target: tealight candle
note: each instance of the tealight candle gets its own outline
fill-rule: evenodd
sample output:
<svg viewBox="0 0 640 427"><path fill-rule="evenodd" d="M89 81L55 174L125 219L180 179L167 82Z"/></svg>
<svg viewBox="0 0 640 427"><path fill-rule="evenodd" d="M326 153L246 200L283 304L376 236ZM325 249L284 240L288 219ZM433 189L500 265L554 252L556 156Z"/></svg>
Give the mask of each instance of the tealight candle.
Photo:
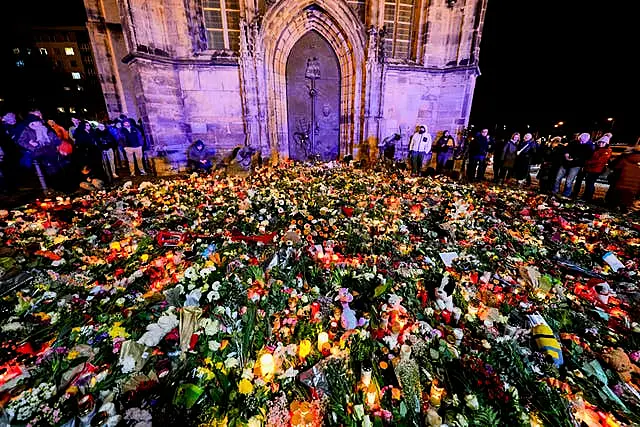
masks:
<svg viewBox="0 0 640 427"><path fill-rule="evenodd" d="M325 332L321 332L318 336L318 341L317 346L319 351L321 351L323 350L323 346L329 342L329 337L327 333Z"/></svg>
<svg viewBox="0 0 640 427"><path fill-rule="evenodd" d="M260 372L263 377L268 378L272 376L275 371L275 361L272 354L266 353L261 356L259 361L260 363Z"/></svg>
<svg viewBox="0 0 640 427"><path fill-rule="evenodd" d="M430 404L436 407L439 407L441 403L443 392L444 394L444 388L438 386L436 381L433 381L431 386L430 397Z"/></svg>

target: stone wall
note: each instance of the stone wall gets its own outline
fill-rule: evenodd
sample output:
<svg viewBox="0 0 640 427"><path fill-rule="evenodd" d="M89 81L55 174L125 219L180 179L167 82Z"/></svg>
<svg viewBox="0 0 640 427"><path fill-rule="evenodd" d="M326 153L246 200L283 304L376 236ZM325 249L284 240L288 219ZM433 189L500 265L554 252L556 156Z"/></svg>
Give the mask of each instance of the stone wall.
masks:
<svg viewBox="0 0 640 427"><path fill-rule="evenodd" d="M242 109L239 68L235 66L192 66L181 67L178 73L184 101L184 112L185 118L191 129L191 142L201 138L208 146L215 147L220 156L228 152L238 145L243 145L245 141L245 131Z"/></svg>
<svg viewBox="0 0 640 427"><path fill-rule="evenodd" d="M409 137L413 134L417 125L426 125L434 138L444 130L449 130L452 135L458 135L468 123L470 100L473 94L472 89L475 85L475 69L464 68L443 70L433 70L416 67L406 67L396 66L387 68L384 75L382 138L400 132L402 139L398 156L406 155Z"/></svg>

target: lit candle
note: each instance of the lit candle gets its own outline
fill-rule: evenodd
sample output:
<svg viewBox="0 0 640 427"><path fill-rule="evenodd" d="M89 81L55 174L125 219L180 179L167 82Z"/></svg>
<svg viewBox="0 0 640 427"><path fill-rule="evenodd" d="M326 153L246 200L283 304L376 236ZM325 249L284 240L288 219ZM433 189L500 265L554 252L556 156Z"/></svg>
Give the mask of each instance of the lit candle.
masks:
<svg viewBox="0 0 640 427"><path fill-rule="evenodd" d="M323 346L329 342L329 337L327 333L325 332L321 332L318 336L318 342L317 346L319 351L321 351L323 350Z"/></svg>
<svg viewBox="0 0 640 427"><path fill-rule="evenodd" d="M368 370L364 369L362 370L361 379L361 383L362 387L366 390L369 386L371 382L371 380L372 370Z"/></svg>
<svg viewBox="0 0 640 427"><path fill-rule="evenodd" d="M272 354L266 353L261 356L259 361L260 365L260 371L262 376L266 378L270 378L275 371L275 362Z"/></svg>
<svg viewBox="0 0 640 427"><path fill-rule="evenodd" d="M298 352L299 356L301 359L305 359L311 351L311 343L309 340L305 339L306 340L301 341L298 348Z"/></svg>
<svg viewBox="0 0 640 427"><path fill-rule="evenodd" d="M438 386L436 381L434 380L432 383L431 387L430 396L430 404L436 407L439 407L441 403L443 392L444 394L444 388L442 388Z"/></svg>

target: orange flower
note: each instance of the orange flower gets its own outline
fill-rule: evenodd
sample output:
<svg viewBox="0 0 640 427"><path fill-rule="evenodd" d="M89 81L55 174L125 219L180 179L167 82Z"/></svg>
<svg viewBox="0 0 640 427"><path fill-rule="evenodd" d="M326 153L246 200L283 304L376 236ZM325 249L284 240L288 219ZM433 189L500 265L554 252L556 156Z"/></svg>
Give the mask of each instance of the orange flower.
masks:
<svg viewBox="0 0 640 427"><path fill-rule="evenodd" d="M381 361L379 364L380 368L384 370L386 370L388 367L388 363L384 361Z"/></svg>

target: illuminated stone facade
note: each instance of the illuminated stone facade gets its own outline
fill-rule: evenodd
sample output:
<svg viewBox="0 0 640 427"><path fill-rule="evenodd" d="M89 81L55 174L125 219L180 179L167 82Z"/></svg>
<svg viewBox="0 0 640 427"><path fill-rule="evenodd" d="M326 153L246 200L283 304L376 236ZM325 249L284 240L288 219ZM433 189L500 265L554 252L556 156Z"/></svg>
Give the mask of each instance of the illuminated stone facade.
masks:
<svg viewBox="0 0 640 427"><path fill-rule="evenodd" d="M103 0L84 0L89 20L88 26L110 116L114 117L122 113L141 118L153 146L168 149L174 162L180 163L187 147L194 139L202 139L222 153L238 145L248 144L261 149L266 157L276 152L282 157L300 156L299 150L293 148L301 137L294 131L315 126L315 138L337 138L335 153L355 153L362 141L378 140L399 131L405 146L417 123L427 124L433 134L446 128L454 132L467 125L478 68L479 47L487 0ZM319 72L317 96L305 103L304 94L309 92L312 79L301 75L315 55ZM312 99L316 101L315 115L311 117ZM310 31L321 37L310 41Z"/></svg>

